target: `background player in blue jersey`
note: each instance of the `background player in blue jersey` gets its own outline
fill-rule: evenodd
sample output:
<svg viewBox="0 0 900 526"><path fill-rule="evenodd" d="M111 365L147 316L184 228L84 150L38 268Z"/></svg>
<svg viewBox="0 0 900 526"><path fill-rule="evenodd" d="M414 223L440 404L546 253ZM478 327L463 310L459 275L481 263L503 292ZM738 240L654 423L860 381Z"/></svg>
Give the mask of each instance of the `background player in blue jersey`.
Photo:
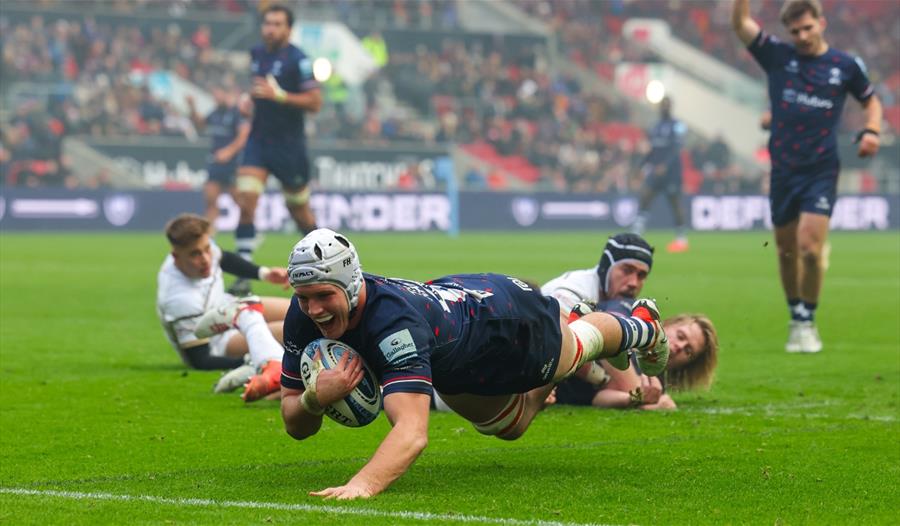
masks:
<svg viewBox="0 0 900 526"><path fill-rule="evenodd" d="M190 96L186 97L190 118L198 130L208 135L211 140L211 147L207 162L208 178L203 187L206 208L205 216L212 226L219 214L217 200L222 191L233 191L235 177L242 152L250 131L250 124L241 114L231 93L224 88L216 87L211 90L216 106L204 119L197 113L194 98Z"/></svg>
<svg viewBox="0 0 900 526"><path fill-rule="evenodd" d="M882 108L867 77L865 66L860 59L830 47L823 36L827 23L818 0L788 0L781 10L781 20L790 35L791 44L765 32L750 16L749 0L735 0L732 22L738 36L767 74L771 111L769 150L771 161L770 205L778 249L780 276L791 315L790 332L786 348L787 352L818 352L823 348L814 319L823 277L823 249L828 235L829 221L836 198L837 181L840 167L837 149L837 126L848 93L860 102L865 112L866 126L858 135L859 157L873 156L879 150Z"/></svg>
<svg viewBox="0 0 900 526"><path fill-rule="evenodd" d="M660 102L660 119L648 133L651 149L641 167L643 178L643 188L640 199L638 215L632 227L635 233L642 234L648 219L650 205L659 193L665 193L671 206L677 232L676 237L666 248L671 252L685 252L688 247L684 208L682 201L682 150L687 129L683 123L672 116L672 100L668 96Z"/></svg>
<svg viewBox="0 0 900 526"><path fill-rule="evenodd" d="M659 324L659 313L651 300L640 300L627 318L592 312L568 324L556 300L514 277L492 274L446 276L426 283L363 274L355 248L345 237L324 228L311 232L292 249L288 271L295 293L284 324L285 353L282 365L282 414L287 432L296 439L306 439L320 430L323 408L346 396L362 378L361 360L343 358L335 368L320 372L315 385L305 389L300 376L300 355L309 343L321 337L337 339L354 348L377 375L383 387L384 409L392 428L371 459L347 484L313 493L319 496L342 499L363 498L380 493L407 470L427 445L429 408L433 389L439 392L444 402L483 433L512 441L524 433L555 385L587 362L601 357L626 356L624 350L636 349L638 362L649 375L661 373L668 358L667 342Z"/></svg>
<svg viewBox="0 0 900 526"><path fill-rule="evenodd" d="M237 179L238 201L241 217L235 234L237 251L245 258L251 259L256 242L254 219L259 195L264 191L268 175L272 174L280 181L286 205L298 228L304 233L315 229L315 218L309 206L310 163L307 154L305 131L305 114L318 112L322 104L322 97L318 84L313 75L312 60L300 49L289 43L294 17L291 10L281 5L271 5L264 11L261 32L263 43L251 49L251 58L253 115L252 128ZM238 285L234 292L249 292Z"/></svg>

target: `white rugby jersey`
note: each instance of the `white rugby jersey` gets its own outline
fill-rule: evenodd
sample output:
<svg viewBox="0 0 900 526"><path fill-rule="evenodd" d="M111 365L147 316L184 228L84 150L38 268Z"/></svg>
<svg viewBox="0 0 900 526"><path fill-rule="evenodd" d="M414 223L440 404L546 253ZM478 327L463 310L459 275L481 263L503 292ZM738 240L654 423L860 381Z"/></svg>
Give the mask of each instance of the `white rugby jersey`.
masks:
<svg viewBox="0 0 900 526"><path fill-rule="evenodd" d="M193 279L184 275L175 265L173 256L169 253L158 272L157 313L167 338L173 347L180 353L183 346L192 342L200 343L194 333L198 319L207 311L225 302L227 297L224 287L223 272L220 266L222 251L217 245L212 244L212 273L208 278Z"/></svg>
<svg viewBox="0 0 900 526"><path fill-rule="evenodd" d="M597 266L588 269L569 271L551 280L541 287L541 292L546 296L551 296L557 299L563 312L568 313L576 303L586 300L596 304L600 302L600 280Z"/></svg>

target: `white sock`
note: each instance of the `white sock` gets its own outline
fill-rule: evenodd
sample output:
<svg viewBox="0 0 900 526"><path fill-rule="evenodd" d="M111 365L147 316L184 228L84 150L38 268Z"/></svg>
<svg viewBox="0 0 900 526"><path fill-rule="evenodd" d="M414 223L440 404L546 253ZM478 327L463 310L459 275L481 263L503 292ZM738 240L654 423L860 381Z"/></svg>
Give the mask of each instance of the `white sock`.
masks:
<svg viewBox="0 0 900 526"><path fill-rule="evenodd" d="M259 367L271 360L282 361L284 349L274 337L262 314L257 311L246 309L239 314L237 320L237 327L245 337L248 343L250 359L252 365Z"/></svg>

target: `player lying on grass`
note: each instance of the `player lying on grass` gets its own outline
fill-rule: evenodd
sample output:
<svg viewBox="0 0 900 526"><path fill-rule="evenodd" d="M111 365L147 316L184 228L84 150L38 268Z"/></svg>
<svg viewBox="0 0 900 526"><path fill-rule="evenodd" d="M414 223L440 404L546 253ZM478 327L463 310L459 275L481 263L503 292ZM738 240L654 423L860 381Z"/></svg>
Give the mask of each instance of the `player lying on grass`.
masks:
<svg viewBox="0 0 900 526"><path fill-rule="evenodd" d="M249 402L279 391L283 348L280 344L283 320L289 304L288 299L250 297L239 299L224 293L223 271L241 277L259 279L273 283L288 285L286 268L260 267L231 252L222 251L210 238L210 224L205 218L192 214L181 214L168 223L165 232L172 249L158 272L157 313L169 341L188 366L197 369L233 369L216 384L215 392L228 392L247 383L243 398ZM249 356L249 364L245 365L245 355Z"/></svg>
<svg viewBox="0 0 900 526"><path fill-rule="evenodd" d="M673 410L678 408L669 392L702 388L707 389L712 384L718 356L718 340L716 330L709 318L701 314L679 314L661 322L669 343L670 354L665 372L657 377L642 375L640 366L634 359L626 370L620 370L602 361L586 364L575 375L558 386L555 402L568 405L589 405L601 408L637 408L645 410ZM632 304L629 300L616 301L618 309L608 304L598 307L606 312L627 312L623 309Z"/></svg>
<svg viewBox="0 0 900 526"><path fill-rule="evenodd" d="M556 383L564 379L586 363L601 357L619 357L627 363L626 349L636 349L637 359L646 374L663 372L669 352L655 303L640 299L628 318L592 312L569 324L562 315L557 301L516 278L499 274L453 275L423 283L362 273L356 249L346 237L324 228L311 232L293 247L287 270L295 293L284 324L285 350L282 381L282 414L287 432L298 440L309 438L320 429L324 407L347 396L363 377L362 360L343 358L336 368L321 371L313 388L305 390L300 376L300 357L307 344L321 337L339 340L357 350L382 383L384 409L392 428L367 464L345 484L310 494L339 499L365 498L380 493L407 470L427 445L430 393L436 389L445 403L482 433L507 440L517 439L526 431Z"/></svg>
<svg viewBox="0 0 900 526"><path fill-rule="evenodd" d="M675 409L676 405L665 389L688 389L710 385L717 360L718 344L715 330L710 320L703 315L683 314L665 321L663 325L669 341L670 357L666 372L662 379L640 374L640 370L634 362L625 370L612 366L605 360L587 363L574 375L559 385L556 392L556 404L591 405L608 408ZM564 312L569 313L577 306L580 314L595 310L628 316L635 297L640 294L652 267L654 250L643 238L635 234L622 233L609 238L597 266L590 269L570 271L546 283L541 289L544 294L556 298Z"/></svg>

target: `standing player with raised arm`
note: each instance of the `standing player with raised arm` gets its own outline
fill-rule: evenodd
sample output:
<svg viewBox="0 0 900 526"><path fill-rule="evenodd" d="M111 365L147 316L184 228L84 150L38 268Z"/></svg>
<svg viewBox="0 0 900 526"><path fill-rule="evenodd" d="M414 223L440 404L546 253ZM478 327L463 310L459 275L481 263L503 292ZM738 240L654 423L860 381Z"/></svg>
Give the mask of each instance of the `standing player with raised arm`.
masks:
<svg viewBox="0 0 900 526"><path fill-rule="evenodd" d="M866 126L857 136L859 157L873 156L879 151L882 108L867 77L866 68L861 60L829 46L823 35L827 23L818 0L787 0L781 11L781 20L790 36L791 43L784 42L762 30L750 15L749 0L734 0L732 21L735 32L767 74L771 111L771 133L768 146L771 159L770 205L778 252L780 276L791 316L789 337L785 348L789 352L819 352L823 346L814 322L823 276L823 247L827 239L830 218L836 198L837 182L840 166L837 148L837 126L848 93L860 102L865 113Z"/></svg>
<svg viewBox="0 0 900 526"><path fill-rule="evenodd" d="M298 228L304 233L315 229L315 219L309 205L310 192L309 188L310 170L305 133L305 114L318 112L323 102L318 83L313 76L312 60L301 50L289 42L294 16L290 8L276 4L268 7L264 12L261 32L263 43L253 48L251 54L253 117L251 130L237 178L237 199L240 210L239 222L235 234L238 253L247 260L251 259L256 243L255 213L259 197L265 188L268 175L272 174L280 181L286 205ZM239 282L230 290L236 294L250 293L246 282Z"/></svg>

